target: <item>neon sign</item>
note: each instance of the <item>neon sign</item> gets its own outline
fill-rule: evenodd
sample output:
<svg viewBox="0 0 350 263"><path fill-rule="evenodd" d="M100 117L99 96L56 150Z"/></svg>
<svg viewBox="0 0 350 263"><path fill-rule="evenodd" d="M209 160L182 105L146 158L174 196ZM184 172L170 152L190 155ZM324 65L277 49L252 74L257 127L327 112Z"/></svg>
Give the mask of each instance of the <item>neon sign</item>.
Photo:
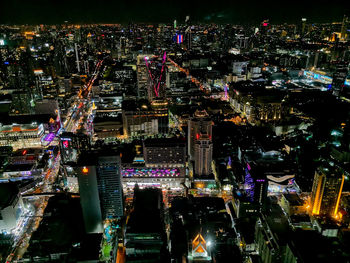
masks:
<svg viewBox="0 0 350 263"><path fill-rule="evenodd" d="M69 143L68 140L66 140L62 142L64 147L64 148L68 148L69 147Z"/></svg>

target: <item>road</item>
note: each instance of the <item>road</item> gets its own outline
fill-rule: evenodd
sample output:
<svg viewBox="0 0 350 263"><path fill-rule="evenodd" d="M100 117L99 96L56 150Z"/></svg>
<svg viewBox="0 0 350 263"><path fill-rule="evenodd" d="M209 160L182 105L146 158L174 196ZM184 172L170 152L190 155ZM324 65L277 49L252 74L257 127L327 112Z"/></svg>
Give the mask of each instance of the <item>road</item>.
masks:
<svg viewBox="0 0 350 263"><path fill-rule="evenodd" d="M29 244L29 241L33 232L35 232L39 225L48 202L48 197L46 196L42 197L38 196L32 204L36 213L25 214L24 216L27 223L23 225L23 228L13 249L8 257L6 262L15 262L23 256ZM52 168L48 169L44 177L44 183L35 190L37 192L41 192L52 191L52 185L56 179L59 171L60 161L60 153L58 153L53 163Z"/></svg>
<svg viewBox="0 0 350 263"><path fill-rule="evenodd" d="M95 69L88 83L81 88L72 105L68 111L69 113L72 112L68 117L64 123L64 130L67 132L71 132L75 133L76 132L79 125L80 119L84 114L86 106L89 104L91 96L91 91L92 87L100 72L101 67L104 60L100 60L96 65Z"/></svg>
<svg viewBox="0 0 350 263"><path fill-rule="evenodd" d="M19 233L14 246L6 261L8 263L15 262L23 256L29 244L30 239L32 235L36 230L38 228L43 216L46 207L48 203L49 197L47 196L35 196L36 199L33 204L35 210L34 214L25 215L30 218L24 220L23 230ZM96 65L94 72L87 84L81 88L71 107L68 112L73 112L64 123L64 130L68 132L75 132L80 124L81 116L84 116L85 107L89 100L92 87L99 74L103 61L101 59ZM59 152L55 159L54 163L50 169L48 169L43 179L44 183L35 190L36 193L47 192L55 192L55 189L51 188L56 179L60 168L60 154Z"/></svg>

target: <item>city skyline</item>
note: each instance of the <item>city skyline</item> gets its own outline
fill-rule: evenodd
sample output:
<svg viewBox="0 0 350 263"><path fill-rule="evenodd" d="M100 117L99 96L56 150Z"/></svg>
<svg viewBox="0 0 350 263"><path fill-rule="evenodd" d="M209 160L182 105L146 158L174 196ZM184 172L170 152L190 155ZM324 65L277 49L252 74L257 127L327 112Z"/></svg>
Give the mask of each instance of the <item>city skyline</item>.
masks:
<svg viewBox="0 0 350 263"><path fill-rule="evenodd" d="M0 30L0 263L44 262L61 263L78 262L123 263L309 263L350 262L350 19L344 1L288 1L284 6L261 1L176 1L27 1L15 0L1 3Z"/></svg>

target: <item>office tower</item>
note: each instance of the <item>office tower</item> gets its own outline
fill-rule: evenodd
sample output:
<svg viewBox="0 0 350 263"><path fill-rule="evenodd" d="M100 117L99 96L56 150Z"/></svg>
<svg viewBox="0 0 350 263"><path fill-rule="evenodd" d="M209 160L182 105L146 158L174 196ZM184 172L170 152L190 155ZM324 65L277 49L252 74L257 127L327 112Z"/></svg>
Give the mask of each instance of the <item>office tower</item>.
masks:
<svg viewBox="0 0 350 263"><path fill-rule="evenodd" d="M344 88L344 83L346 79L348 72L349 63L347 62L338 62L336 66L336 70L333 74L333 79L332 83L333 93L334 95L339 96L342 92Z"/></svg>
<svg viewBox="0 0 350 263"><path fill-rule="evenodd" d="M327 215L333 217L337 217L338 215L339 204L342 192L344 181L344 174L339 169L332 167L319 167L315 173L312 190L311 196L311 200L312 214L317 215Z"/></svg>
<svg viewBox="0 0 350 263"><path fill-rule="evenodd" d="M306 18L302 18L301 25L301 36L304 36L306 32L305 33L306 29L306 25L307 27L306 23L307 19Z"/></svg>
<svg viewBox="0 0 350 263"><path fill-rule="evenodd" d="M208 135L210 140L211 140L212 134L212 122L209 118L209 116L205 110L201 111L197 110L194 115L192 119L188 121L188 153L190 160L194 160L194 156L195 142L199 139L201 134L206 134Z"/></svg>
<svg viewBox="0 0 350 263"><path fill-rule="evenodd" d="M97 178L97 173L95 164L90 166L82 166L77 168L79 189L80 195L80 201L82 209L85 226L85 231L88 233L102 233L103 231L102 218L100 202L98 189Z"/></svg>
<svg viewBox="0 0 350 263"><path fill-rule="evenodd" d="M344 15L342 23L341 32L341 40L345 41L347 40L347 36L349 35L348 31L349 23L348 17L345 15Z"/></svg>
<svg viewBox="0 0 350 263"><path fill-rule="evenodd" d="M166 78L166 74L167 70L166 63L167 57L166 52L161 56L152 58L148 57L144 58L148 75L148 87L147 85L148 93L148 100L151 101L165 98Z"/></svg>
<svg viewBox="0 0 350 263"><path fill-rule="evenodd" d="M97 179L98 189L102 215L103 219L111 218L115 218L123 216L124 212L123 205L123 192L121 178L121 162L119 156L102 156L98 158L97 175Z"/></svg>
<svg viewBox="0 0 350 263"><path fill-rule="evenodd" d="M211 166L212 160L213 146L211 141L211 137L208 136L210 135L205 134L201 134L197 140L195 142L195 174L198 175L207 175L211 174L212 171Z"/></svg>
<svg viewBox="0 0 350 263"><path fill-rule="evenodd" d="M136 64L137 70L137 85L138 97L141 98L145 98L147 97L148 85L148 78L149 74L146 66L145 59L145 58L149 58L153 56L151 55L143 54L145 55L138 55L137 58L137 66Z"/></svg>

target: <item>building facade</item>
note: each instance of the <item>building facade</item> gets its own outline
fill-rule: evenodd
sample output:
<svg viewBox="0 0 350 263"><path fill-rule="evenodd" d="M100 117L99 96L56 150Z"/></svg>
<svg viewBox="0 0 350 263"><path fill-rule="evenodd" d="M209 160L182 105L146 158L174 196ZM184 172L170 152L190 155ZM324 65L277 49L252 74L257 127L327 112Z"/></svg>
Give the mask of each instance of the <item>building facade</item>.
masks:
<svg viewBox="0 0 350 263"><path fill-rule="evenodd" d="M343 187L345 177L343 173L339 170L332 167L319 167L315 172L312 190L311 197L311 206L313 215L325 215L337 218L338 214L339 205Z"/></svg>
<svg viewBox="0 0 350 263"><path fill-rule="evenodd" d="M195 144L196 140L198 140L201 134L205 134L208 135L208 136L211 141L212 133L212 122L209 118L208 112L204 111L206 110L202 111L197 110L195 113L193 118L188 121L188 155L190 159L190 160L194 160L195 156Z"/></svg>
<svg viewBox="0 0 350 263"><path fill-rule="evenodd" d="M203 134L196 140L195 145L195 174L198 175L208 175L212 173L212 167L211 162L212 164L213 145L211 139L208 134Z"/></svg>

